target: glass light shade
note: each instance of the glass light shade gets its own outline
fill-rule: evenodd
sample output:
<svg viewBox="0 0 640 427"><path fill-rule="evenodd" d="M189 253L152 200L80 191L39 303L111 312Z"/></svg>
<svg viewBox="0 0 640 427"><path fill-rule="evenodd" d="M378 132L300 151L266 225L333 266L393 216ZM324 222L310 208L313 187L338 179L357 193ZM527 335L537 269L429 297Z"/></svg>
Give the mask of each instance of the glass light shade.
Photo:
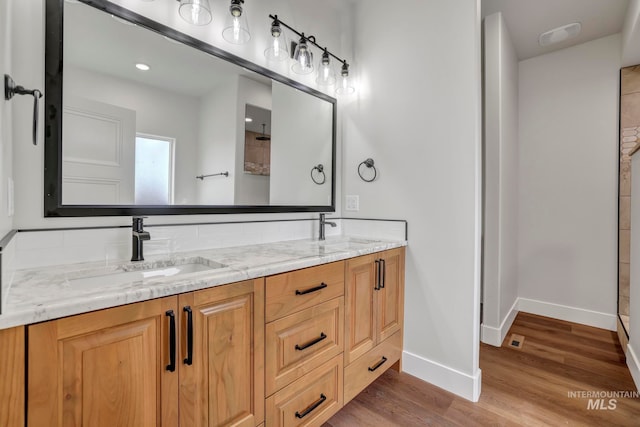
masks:
<svg viewBox="0 0 640 427"><path fill-rule="evenodd" d="M212 21L211 9L208 0L180 0L179 15L187 22L199 26L206 25Z"/></svg>
<svg viewBox="0 0 640 427"><path fill-rule="evenodd" d="M335 72L331 66L330 61L329 55L325 49L325 52L323 53L316 80L316 83L323 86L328 86L333 85L336 81L336 76Z"/></svg>
<svg viewBox="0 0 640 427"><path fill-rule="evenodd" d="M228 15L226 16L225 27L222 33L223 38L228 42L235 44L243 44L248 42L251 38L245 11L244 12L240 0L232 0Z"/></svg>
<svg viewBox="0 0 640 427"><path fill-rule="evenodd" d="M342 66L341 73L336 90L337 95L345 95L352 94L356 91L352 80L349 74L349 67L345 61Z"/></svg>
<svg viewBox="0 0 640 427"><path fill-rule="evenodd" d="M308 46L306 39L303 36L300 40L294 51L294 64L292 65L292 69L295 73L299 74L304 75L312 73L314 69L313 60L313 55Z"/></svg>
<svg viewBox="0 0 640 427"><path fill-rule="evenodd" d="M280 25L278 21L274 21L272 25L271 30L272 39L271 46L267 48L264 52L265 57L269 60L274 61L285 61L289 59L289 55L288 44L285 36L281 29Z"/></svg>

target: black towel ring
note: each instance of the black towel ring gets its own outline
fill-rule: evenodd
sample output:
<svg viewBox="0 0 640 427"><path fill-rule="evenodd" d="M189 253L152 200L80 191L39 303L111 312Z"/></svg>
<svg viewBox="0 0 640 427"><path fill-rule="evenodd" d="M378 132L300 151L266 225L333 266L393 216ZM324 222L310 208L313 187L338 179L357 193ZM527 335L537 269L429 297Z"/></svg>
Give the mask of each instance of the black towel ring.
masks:
<svg viewBox="0 0 640 427"><path fill-rule="evenodd" d="M370 158L369 158L359 164L358 169L358 174L363 181L367 182L371 182L375 180L377 176L377 170L374 165L374 160ZM364 178L361 172L361 168L364 164L368 169L372 168L374 172L373 178L369 179Z"/></svg>
<svg viewBox="0 0 640 427"><path fill-rule="evenodd" d="M326 181L326 176L324 171L324 167L322 164L318 164L318 165L313 167L311 170L311 178L314 183L318 185L323 185ZM317 180L314 176L314 171L318 170L318 174L322 173L322 181Z"/></svg>

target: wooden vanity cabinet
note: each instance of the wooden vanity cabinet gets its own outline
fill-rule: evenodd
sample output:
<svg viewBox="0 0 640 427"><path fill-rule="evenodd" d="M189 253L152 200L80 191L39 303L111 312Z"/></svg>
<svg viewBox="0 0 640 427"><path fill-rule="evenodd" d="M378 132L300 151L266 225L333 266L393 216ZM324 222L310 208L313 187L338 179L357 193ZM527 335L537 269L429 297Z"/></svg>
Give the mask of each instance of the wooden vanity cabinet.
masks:
<svg viewBox="0 0 640 427"><path fill-rule="evenodd" d="M347 260L345 271L345 347L344 355L345 373L345 404L362 390L390 366L400 362L401 356L404 297L404 248L399 248ZM349 368L356 361L363 366L356 368Z"/></svg>
<svg viewBox="0 0 640 427"><path fill-rule="evenodd" d="M0 331L0 426L24 426L25 402L25 327L21 326Z"/></svg>
<svg viewBox="0 0 640 427"><path fill-rule="evenodd" d="M256 426L264 421L263 363L264 279L258 279L79 315L28 326L28 425L33 427L48 426L217 426ZM192 343L186 341L190 338L187 305L192 311ZM189 346L192 345L191 364L187 363Z"/></svg>
<svg viewBox="0 0 640 427"><path fill-rule="evenodd" d="M179 404L180 410L180 425L184 427L245 426L256 426L264 422L264 278L204 290L179 296L182 321L181 335L189 335L189 309L192 317L193 344L190 361L184 360L189 357L188 339L181 339L184 346L181 351Z"/></svg>

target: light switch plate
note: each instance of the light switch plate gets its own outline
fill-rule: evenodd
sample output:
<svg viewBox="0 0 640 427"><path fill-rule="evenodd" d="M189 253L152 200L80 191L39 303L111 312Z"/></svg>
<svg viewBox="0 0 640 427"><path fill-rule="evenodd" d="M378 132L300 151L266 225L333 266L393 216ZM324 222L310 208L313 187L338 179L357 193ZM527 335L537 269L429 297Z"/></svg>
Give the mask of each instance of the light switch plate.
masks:
<svg viewBox="0 0 640 427"><path fill-rule="evenodd" d="M345 210L348 211L359 211L359 196L357 195L347 195L346 198L346 203Z"/></svg>

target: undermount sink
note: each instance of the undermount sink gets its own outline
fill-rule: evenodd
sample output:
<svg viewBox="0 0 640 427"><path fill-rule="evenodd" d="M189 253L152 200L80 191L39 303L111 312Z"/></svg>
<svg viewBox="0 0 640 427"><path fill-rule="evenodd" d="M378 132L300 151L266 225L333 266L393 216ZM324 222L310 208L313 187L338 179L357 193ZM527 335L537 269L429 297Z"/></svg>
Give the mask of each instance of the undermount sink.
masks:
<svg viewBox="0 0 640 427"><path fill-rule="evenodd" d="M76 284L84 286L105 286L142 281L150 279L177 276L187 274L214 270L226 267L226 265L199 257L194 257L174 260L142 262L133 264L128 264L113 271L105 271L89 273L67 280L72 284Z"/></svg>

